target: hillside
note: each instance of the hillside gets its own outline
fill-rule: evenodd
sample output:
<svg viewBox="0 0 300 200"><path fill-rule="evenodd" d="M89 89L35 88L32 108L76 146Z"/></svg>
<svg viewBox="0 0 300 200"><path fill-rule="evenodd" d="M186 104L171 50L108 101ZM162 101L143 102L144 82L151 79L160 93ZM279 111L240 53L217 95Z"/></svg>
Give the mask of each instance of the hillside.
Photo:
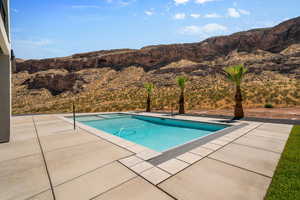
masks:
<svg viewBox="0 0 300 200"><path fill-rule="evenodd" d="M138 50L128 49L107 50L77 54L66 57L35 60L17 60L16 72L13 76L13 113L70 112L70 103L75 99L81 111L111 111L141 109L144 107L144 97L143 82L154 82L157 87L154 96L154 107L159 110L170 109L171 105L176 106L177 96L178 91L175 84L175 76L184 75L190 77L187 92L187 103L188 109L197 110L197 109L228 108L232 105L232 86L227 82L222 74L222 68L229 65L244 63L250 69L244 87L247 107L260 107L267 103L271 103L279 107L291 107L300 105L300 16L282 23L272 28L252 30L225 36L210 38L198 43L150 46Z"/></svg>

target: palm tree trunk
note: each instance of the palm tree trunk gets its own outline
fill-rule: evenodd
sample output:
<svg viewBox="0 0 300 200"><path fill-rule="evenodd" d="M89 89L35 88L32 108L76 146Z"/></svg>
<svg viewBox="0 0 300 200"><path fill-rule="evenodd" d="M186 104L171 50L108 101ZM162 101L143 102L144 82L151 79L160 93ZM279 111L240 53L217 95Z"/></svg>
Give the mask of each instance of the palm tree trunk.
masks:
<svg viewBox="0 0 300 200"><path fill-rule="evenodd" d="M147 103L146 112L151 112L151 100L149 92L147 98Z"/></svg>
<svg viewBox="0 0 300 200"><path fill-rule="evenodd" d="M181 94L179 100L179 114L185 114L185 110L184 106L185 102L184 97L184 92L182 89Z"/></svg>
<svg viewBox="0 0 300 200"><path fill-rule="evenodd" d="M244 117L244 114L242 102L243 100L240 86L238 84L236 87L235 101L236 105L235 104L234 118L236 119L240 119Z"/></svg>

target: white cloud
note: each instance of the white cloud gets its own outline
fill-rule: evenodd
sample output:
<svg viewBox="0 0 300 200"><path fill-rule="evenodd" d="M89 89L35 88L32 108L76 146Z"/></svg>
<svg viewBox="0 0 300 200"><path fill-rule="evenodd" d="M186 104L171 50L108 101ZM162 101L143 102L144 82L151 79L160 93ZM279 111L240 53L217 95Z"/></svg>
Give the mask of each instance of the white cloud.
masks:
<svg viewBox="0 0 300 200"><path fill-rule="evenodd" d="M185 4L190 1L188 0L174 0L174 1L176 5Z"/></svg>
<svg viewBox="0 0 300 200"><path fill-rule="evenodd" d="M174 15L174 19L178 20L183 19L185 19L186 16L185 13L178 13Z"/></svg>
<svg viewBox="0 0 300 200"><path fill-rule="evenodd" d="M228 16L234 18L238 18L242 16L240 15L249 15L251 14L250 11L244 10L244 9L228 8Z"/></svg>
<svg viewBox="0 0 300 200"><path fill-rule="evenodd" d="M197 35L201 33L201 27L193 25L189 26L187 26L183 28L180 32L182 33L180 34L193 35Z"/></svg>
<svg viewBox="0 0 300 200"><path fill-rule="evenodd" d="M205 18L221 18L222 16L218 14L214 13L212 13L204 15Z"/></svg>
<svg viewBox="0 0 300 200"><path fill-rule="evenodd" d="M228 29L227 27L219 24L213 23L209 24L208 24L202 27L203 31L207 33L223 32L227 31Z"/></svg>
<svg viewBox="0 0 300 200"><path fill-rule="evenodd" d="M144 12L146 13L145 14L149 16L155 15L154 14L154 12L149 10Z"/></svg>
<svg viewBox="0 0 300 200"><path fill-rule="evenodd" d="M212 2L217 1L219 0L195 0L195 3L200 4L204 4L208 2ZM185 4L189 2L191 0L174 0L175 4L176 5Z"/></svg>
<svg viewBox="0 0 300 200"><path fill-rule="evenodd" d="M207 24L203 26L199 26L193 25L184 27L180 32L181 34L190 35L199 35L203 36L203 37L212 35L213 34L218 34L226 32L228 29L227 27L219 24L213 23L209 24Z"/></svg>
<svg viewBox="0 0 300 200"><path fill-rule="evenodd" d="M234 8L228 8L228 15L231 17L235 18L239 18L240 17L240 13Z"/></svg>
<svg viewBox="0 0 300 200"><path fill-rule="evenodd" d="M244 15L250 15L251 14L250 11L245 10L243 9L239 9L239 12Z"/></svg>
<svg viewBox="0 0 300 200"><path fill-rule="evenodd" d="M201 15L200 14L192 13L190 16L196 19L201 17Z"/></svg>
<svg viewBox="0 0 300 200"><path fill-rule="evenodd" d="M203 3L218 1L216 0L196 0L195 2L199 4L205 4Z"/></svg>

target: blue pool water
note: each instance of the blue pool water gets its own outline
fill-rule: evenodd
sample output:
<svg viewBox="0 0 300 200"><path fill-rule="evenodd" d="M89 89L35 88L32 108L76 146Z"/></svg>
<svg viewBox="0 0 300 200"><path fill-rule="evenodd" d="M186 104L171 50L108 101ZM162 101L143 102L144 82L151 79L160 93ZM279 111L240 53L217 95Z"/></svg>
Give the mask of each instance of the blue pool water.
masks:
<svg viewBox="0 0 300 200"><path fill-rule="evenodd" d="M99 117L108 118L115 118L122 117L126 117L129 115L123 114L115 113L117 114L102 114L98 115Z"/></svg>
<svg viewBox="0 0 300 200"><path fill-rule="evenodd" d="M123 116L113 114L116 116L110 115L101 115L99 119L95 118L90 118L90 121L81 119L81 123L95 128L117 136L135 143L149 148L159 152L162 152L180 145L184 144L188 142L208 135L227 127L229 126L224 125L214 124L176 120L142 116L128 115L121 115ZM85 117L91 117L90 115Z"/></svg>

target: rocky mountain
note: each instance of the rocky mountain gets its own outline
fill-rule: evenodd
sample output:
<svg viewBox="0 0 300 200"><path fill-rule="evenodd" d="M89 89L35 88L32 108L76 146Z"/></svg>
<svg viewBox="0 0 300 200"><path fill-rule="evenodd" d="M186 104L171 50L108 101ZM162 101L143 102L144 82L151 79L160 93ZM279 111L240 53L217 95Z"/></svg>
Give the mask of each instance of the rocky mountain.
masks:
<svg viewBox="0 0 300 200"><path fill-rule="evenodd" d="M18 62L17 68L17 72L23 71L25 70L31 73L52 69L65 69L69 71L78 71L82 69L91 68L110 67L117 70L125 68L129 66L136 66L144 68L145 71L149 71L183 59L197 62L210 61L227 56L233 51L250 53L254 51L260 50L272 53L279 53L291 45L300 43L300 16L282 23L272 28L258 29L236 33L229 36L225 36L210 38L198 43L166 45L151 46L145 47L139 50L127 49L122 49L103 51L99 51L72 55L68 57L37 60L30 60Z"/></svg>
<svg viewBox="0 0 300 200"><path fill-rule="evenodd" d="M202 84L201 80L208 81L207 77L220 75L224 67L230 65L243 63L248 67L251 74L256 74L256 76L252 76L253 80L265 79L283 76L296 81L295 83L300 80L300 17L297 18L291 19L271 28L259 29L236 33L228 36L213 37L197 43L149 46L137 50L133 49L124 49L106 50L76 54L67 57L53 58L37 60L28 60L16 59L16 72L13 77L14 79L14 91L16 96L36 97L37 94L47 96L47 98L68 98L70 93L88 96L96 88L101 88L102 93L108 94L117 91L121 92L131 88L142 88L144 82L150 81L155 83L159 87L174 87L174 78L179 75L185 75L195 82L192 84ZM296 91L292 94L293 98L298 98L298 89L296 86ZM271 76L265 76L265 72L270 72ZM20 103L16 101L16 106Z"/></svg>

